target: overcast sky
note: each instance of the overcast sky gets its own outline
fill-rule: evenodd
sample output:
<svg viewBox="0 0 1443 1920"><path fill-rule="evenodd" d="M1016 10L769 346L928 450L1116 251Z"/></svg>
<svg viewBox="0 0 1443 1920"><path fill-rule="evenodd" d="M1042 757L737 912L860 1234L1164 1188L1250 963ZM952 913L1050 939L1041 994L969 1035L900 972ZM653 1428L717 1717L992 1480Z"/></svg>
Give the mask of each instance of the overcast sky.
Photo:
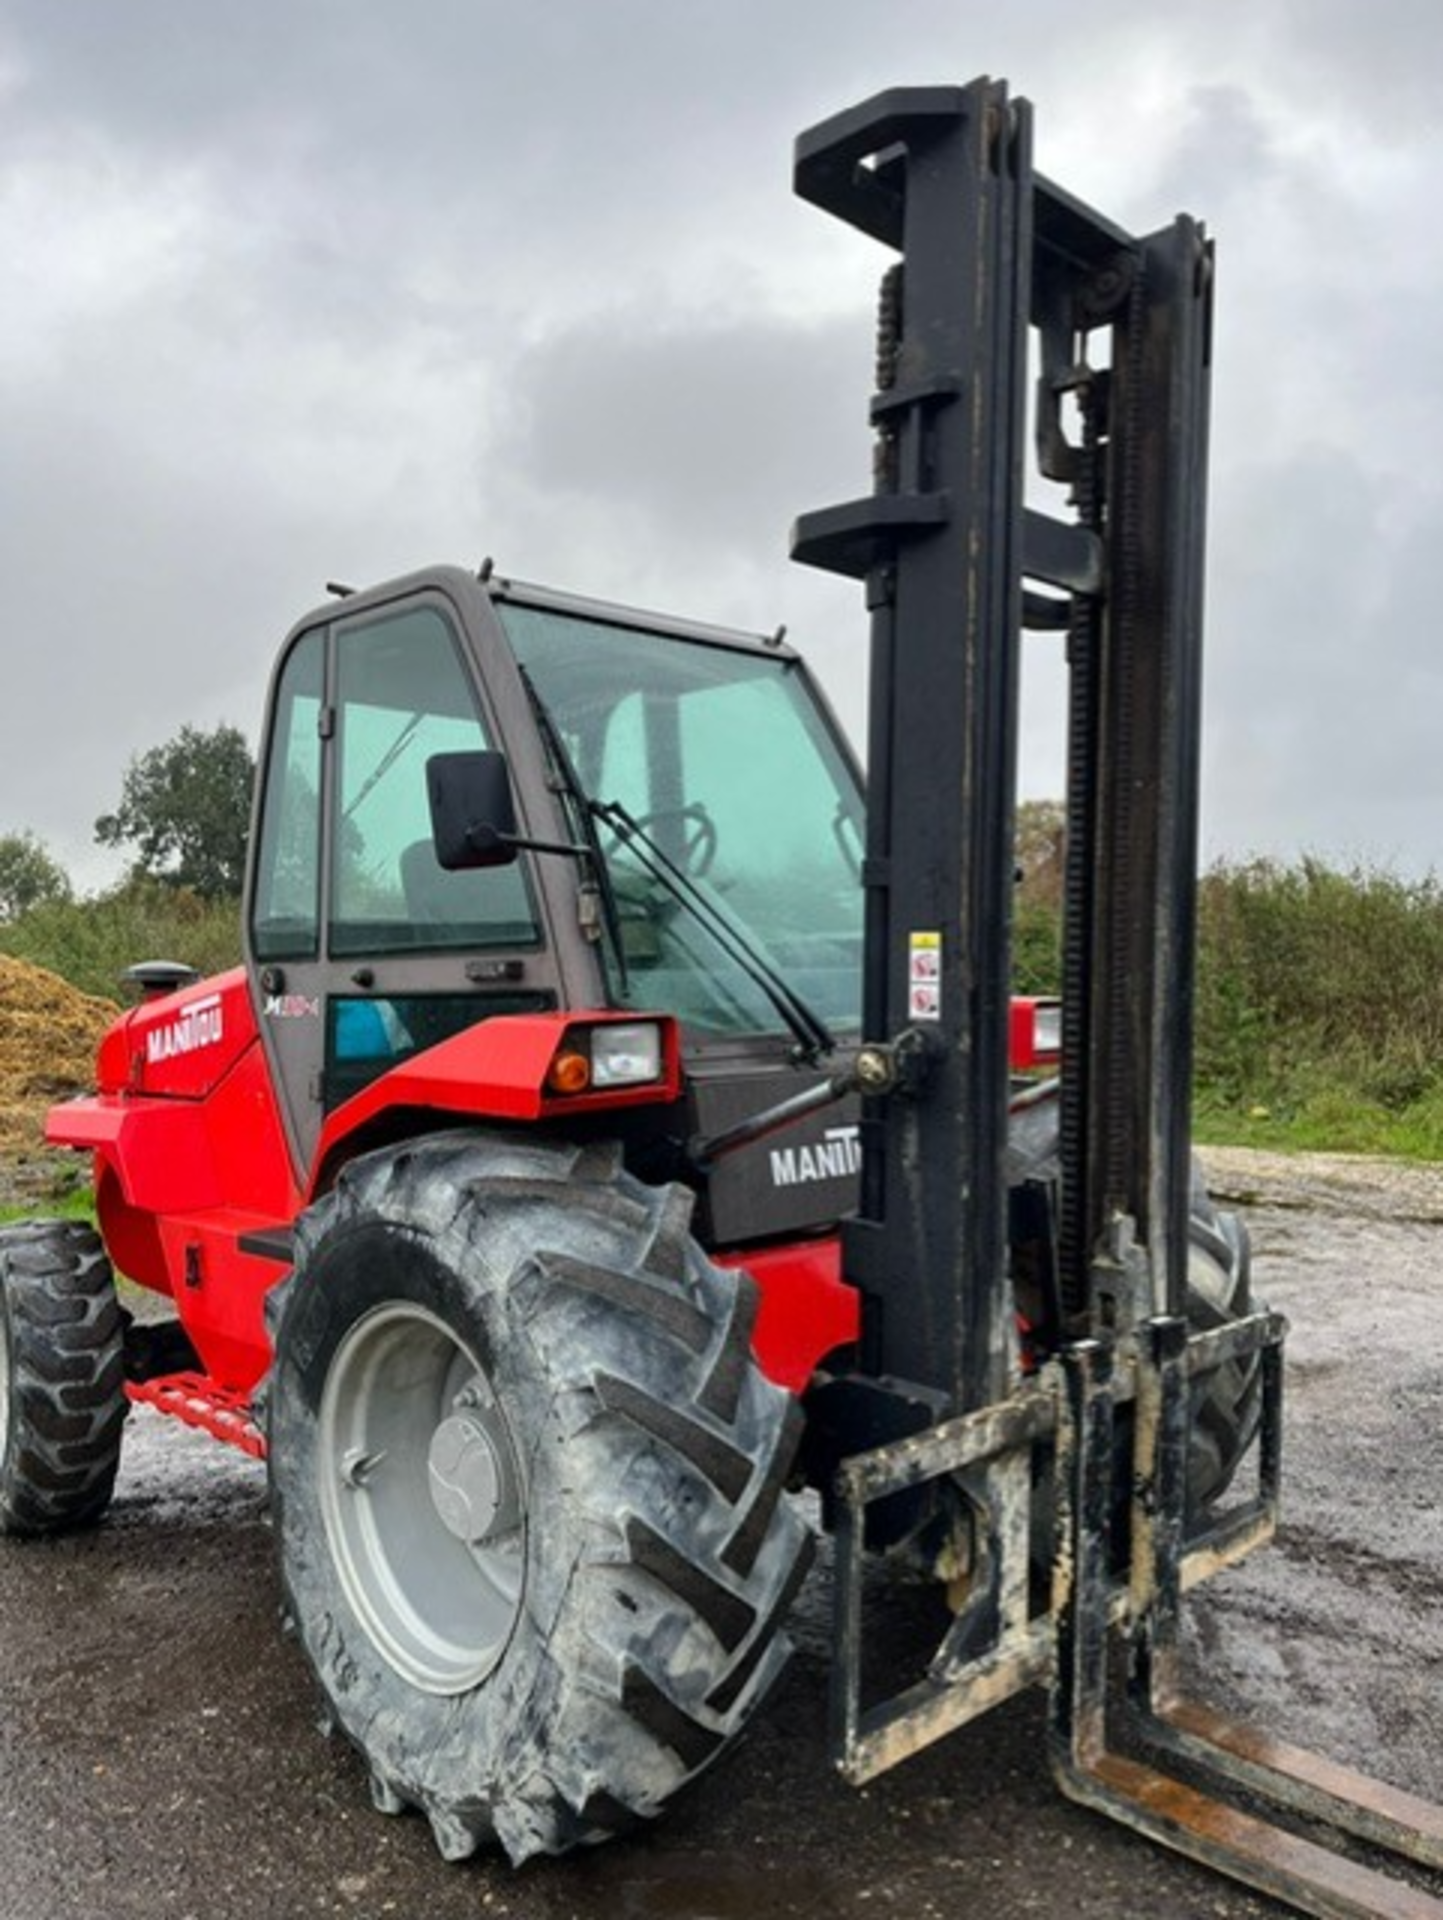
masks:
<svg viewBox="0 0 1443 1920"><path fill-rule="evenodd" d="M858 590L789 564L786 531L797 512L866 491L873 293L883 251L792 198L790 149L799 130L885 86L999 76L1036 104L1038 165L1139 232L1195 212L1219 242L1203 853L1368 860L1412 874L1443 864L1443 669L1428 603L1432 559L1443 550L1443 245L1443 6L1424 0L1217 0L1183 10L1148 0L888 0L245 0L0 0L0 833L34 830L84 888L116 872L91 840L132 756L192 725L238 724L255 743L269 665L282 634L335 577L362 585L425 562L495 557L503 573L761 629L785 620L857 734L867 632ZM1032 791L1057 791L1047 668L1026 759Z"/></svg>

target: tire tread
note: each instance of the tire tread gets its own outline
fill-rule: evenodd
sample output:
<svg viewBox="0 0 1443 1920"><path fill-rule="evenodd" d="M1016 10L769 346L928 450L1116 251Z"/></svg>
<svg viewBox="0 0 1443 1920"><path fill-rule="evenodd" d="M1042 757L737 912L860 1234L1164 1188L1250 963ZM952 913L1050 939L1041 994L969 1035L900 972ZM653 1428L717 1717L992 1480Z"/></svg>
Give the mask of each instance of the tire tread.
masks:
<svg viewBox="0 0 1443 1920"><path fill-rule="evenodd" d="M0 1285L3 1289L11 1407L10 1432L0 1437L0 1530L22 1535L52 1533L96 1520L110 1501L118 1468L123 1427L128 1408L123 1385L123 1319L102 1241L88 1222L56 1220L28 1222L0 1230Z"/></svg>

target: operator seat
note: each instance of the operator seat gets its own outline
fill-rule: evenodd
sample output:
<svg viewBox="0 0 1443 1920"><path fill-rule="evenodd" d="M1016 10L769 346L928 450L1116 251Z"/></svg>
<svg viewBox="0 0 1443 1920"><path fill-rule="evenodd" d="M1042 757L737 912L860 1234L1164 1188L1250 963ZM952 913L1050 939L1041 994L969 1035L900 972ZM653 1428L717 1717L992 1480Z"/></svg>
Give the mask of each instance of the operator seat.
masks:
<svg viewBox="0 0 1443 1920"><path fill-rule="evenodd" d="M431 840L423 838L405 848L400 857L400 878L408 915L413 924L425 927L452 926L475 922L478 917L478 875L471 871L449 871L439 866Z"/></svg>
<svg viewBox="0 0 1443 1920"><path fill-rule="evenodd" d="M444 947L534 945L537 933L524 875L517 865L497 870L445 870L439 864L429 837L405 847L399 858L399 874L402 896L415 945L435 944Z"/></svg>

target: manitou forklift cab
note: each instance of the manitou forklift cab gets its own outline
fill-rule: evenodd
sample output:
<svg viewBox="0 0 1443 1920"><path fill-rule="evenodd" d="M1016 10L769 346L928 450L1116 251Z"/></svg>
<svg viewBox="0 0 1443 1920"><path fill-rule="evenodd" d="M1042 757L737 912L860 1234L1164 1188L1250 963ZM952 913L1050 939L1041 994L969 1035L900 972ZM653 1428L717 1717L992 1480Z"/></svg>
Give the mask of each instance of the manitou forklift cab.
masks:
<svg viewBox="0 0 1443 1920"><path fill-rule="evenodd" d="M311 1166L324 1117L390 1067L489 1016L577 1007L675 1015L683 1035L687 1111L650 1116L633 1147L654 1178L679 1172L681 1143L713 1134L820 1078L814 1063L857 1037L860 1017L863 804L856 765L804 663L784 642L662 619L443 568L332 605L299 624L275 674L246 929L253 994L298 1176ZM852 1204L859 1158L856 1111L837 1104L773 1142L728 1156L708 1178L702 1231L711 1242L753 1241L835 1219ZM446 868L432 833L436 781L485 752L502 755L516 814L506 864ZM623 1022L592 1067L602 1085L650 1075L656 1030Z"/></svg>

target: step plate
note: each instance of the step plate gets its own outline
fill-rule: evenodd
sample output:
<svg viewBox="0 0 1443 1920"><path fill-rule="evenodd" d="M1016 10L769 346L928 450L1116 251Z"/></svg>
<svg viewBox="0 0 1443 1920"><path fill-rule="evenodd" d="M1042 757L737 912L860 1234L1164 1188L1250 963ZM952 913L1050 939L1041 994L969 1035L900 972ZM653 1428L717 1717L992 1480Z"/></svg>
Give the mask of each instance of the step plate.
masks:
<svg viewBox="0 0 1443 1920"><path fill-rule="evenodd" d="M147 1405L168 1416L207 1433L254 1458L263 1459L266 1453L265 1439L253 1416L249 1395L222 1387L200 1372L178 1372L142 1382L126 1382L126 1393L133 1403Z"/></svg>

